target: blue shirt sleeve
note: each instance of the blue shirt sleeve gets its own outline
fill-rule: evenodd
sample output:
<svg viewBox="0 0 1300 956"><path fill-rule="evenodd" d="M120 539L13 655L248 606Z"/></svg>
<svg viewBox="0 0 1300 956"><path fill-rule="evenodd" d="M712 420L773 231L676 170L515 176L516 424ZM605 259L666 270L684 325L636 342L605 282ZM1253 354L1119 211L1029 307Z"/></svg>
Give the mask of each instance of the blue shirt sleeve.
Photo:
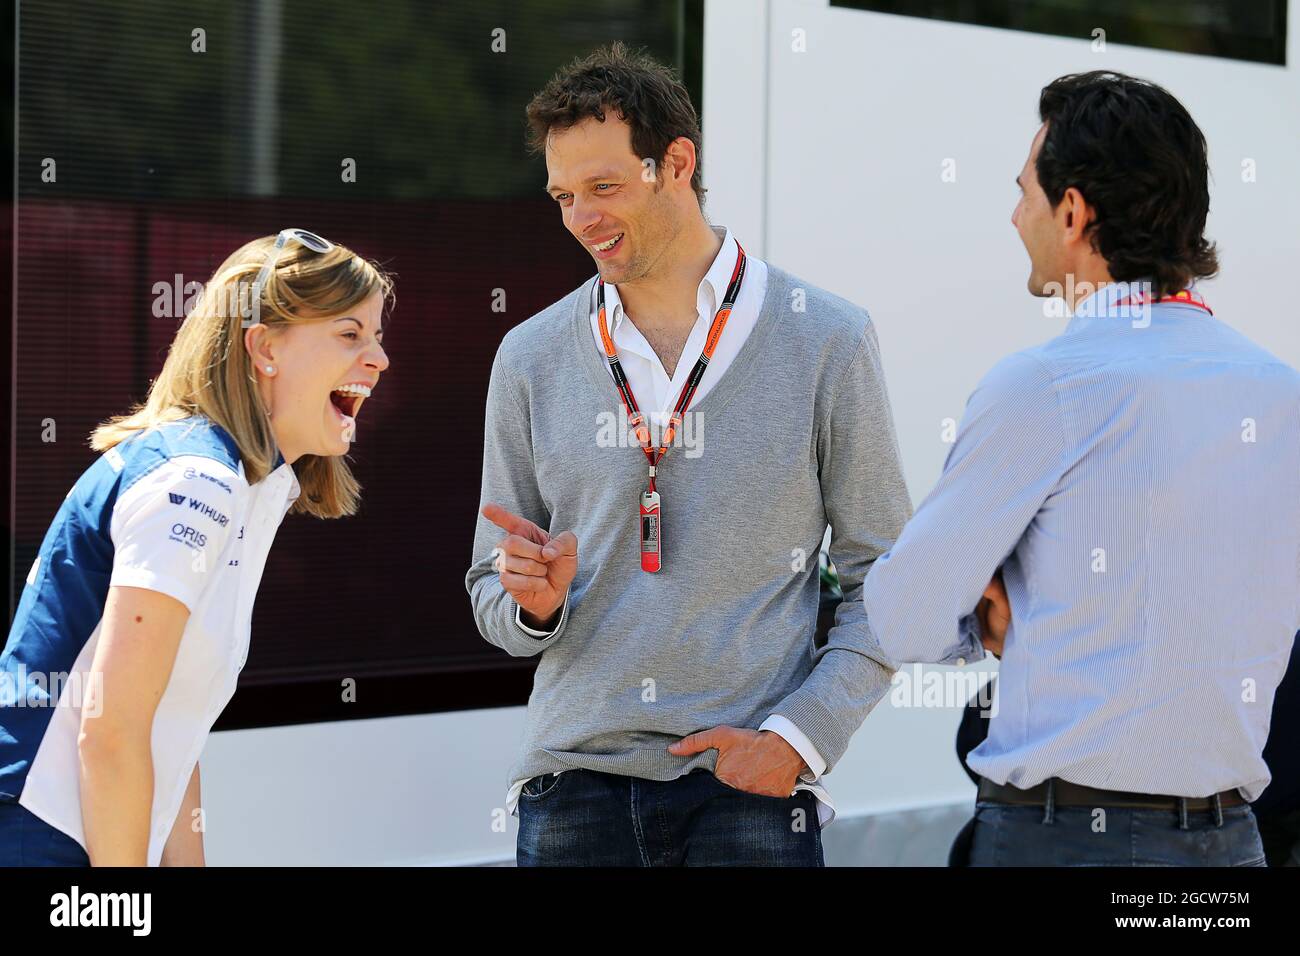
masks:
<svg viewBox="0 0 1300 956"><path fill-rule="evenodd" d="M938 483L925 498L891 550L877 559L865 583L864 602L869 628L882 653L893 661L951 664L984 658L978 621L973 613L990 579L1013 551L1060 480L1064 467L1066 441L1062 411L1055 381L1044 362L1029 353L1018 353L1003 360L988 373L973 392Z"/></svg>

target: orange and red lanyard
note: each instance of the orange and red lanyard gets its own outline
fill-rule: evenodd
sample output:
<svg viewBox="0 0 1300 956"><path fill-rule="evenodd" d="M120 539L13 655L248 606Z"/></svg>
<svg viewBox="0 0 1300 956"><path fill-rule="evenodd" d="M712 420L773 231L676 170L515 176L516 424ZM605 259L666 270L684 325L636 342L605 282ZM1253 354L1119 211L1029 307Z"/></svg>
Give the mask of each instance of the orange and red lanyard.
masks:
<svg viewBox="0 0 1300 956"><path fill-rule="evenodd" d="M652 442L648 424L636 401L617 354L607 320L603 279L598 279L598 322L601 339L617 389L628 416L629 423L647 459L649 467L648 489L641 495L641 554L643 571L659 571L661 564L661 502L656 486L656 472L673 440L719 341L740 291L746 267L746 257L742 247L737 244L738 252L736 263L722 303L713 320L701 354L684 384L657 449Z"/></svg>
<svg viewBox="0 0 1300 956"><path fill-rule="evenodd" d="M1212 315L1212 311L1206 303L1203 297L1189 289L1185 289L1175 293L1156 297L1150 293L1138 293L1124 298L1115 303L1115 308L1132 305L1139 306L1170 303L1189 305L1203 310Z"/></svg>

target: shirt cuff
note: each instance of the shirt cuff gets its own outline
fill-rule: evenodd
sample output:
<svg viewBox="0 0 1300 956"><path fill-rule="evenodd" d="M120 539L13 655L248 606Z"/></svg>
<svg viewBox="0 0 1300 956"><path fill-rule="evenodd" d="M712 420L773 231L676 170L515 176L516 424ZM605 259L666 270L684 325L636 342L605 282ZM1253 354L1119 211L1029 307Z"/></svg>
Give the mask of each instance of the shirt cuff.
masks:
<svg viewBox="0 0 1300 956"><path fill-rule="evenodd" d="M961 666L983 660L986 655L982 639L982 629L978 614L972 613L959 620L960 645L946 658L936 663Z"/></svg>
<svg viewBox="0 0 1300 956"><path fill-rule="evenodd" d="M784 716L772 714L760 725L759 731L768 730L778 734L797 751L807 765L807 769L800 773L799 779L811 783L816 781L826 770L826 764L820 753L806 735L792 722Z"/></svg>
<svg viewBox="0 0 1300 956"><path fill-rule="evenodd" d="M560 617L555 627L549 631L536 630L524 624L521 617L522 610L516 602L515 623L525 633L536 638L542 639L551 637L562 628L566 620L569 601L569 594L567 590Z"/></svg>

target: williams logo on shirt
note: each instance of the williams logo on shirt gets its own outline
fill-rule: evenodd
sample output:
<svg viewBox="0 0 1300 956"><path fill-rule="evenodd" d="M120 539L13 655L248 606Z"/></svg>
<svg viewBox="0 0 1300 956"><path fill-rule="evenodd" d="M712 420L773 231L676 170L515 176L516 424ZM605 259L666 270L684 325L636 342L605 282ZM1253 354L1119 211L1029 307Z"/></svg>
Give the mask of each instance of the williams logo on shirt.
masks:
<svg viewBox="0 0 1300 956"><path fill-rule="evenodd" d="M224 527L230 519L211 506L197 498L190 497L188 500L190 508L211 519L220 527ZM172 504L181 505L185 503L187 499L185 495L168 492Z"/></svg>

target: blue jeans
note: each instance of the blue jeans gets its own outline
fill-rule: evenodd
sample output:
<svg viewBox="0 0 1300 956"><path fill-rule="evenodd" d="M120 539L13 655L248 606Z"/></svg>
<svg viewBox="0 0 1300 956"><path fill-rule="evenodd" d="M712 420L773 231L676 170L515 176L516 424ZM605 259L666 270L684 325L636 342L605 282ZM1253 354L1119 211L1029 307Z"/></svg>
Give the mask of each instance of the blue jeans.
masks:
<svg viewBox="0 0 1300 956"><path fill-rule="evenodd" d="M9 867L54 866L87 867L91 864L87 853L76 840L44 821L15 801L0 800L0 866Z"/></svg>
<svg viewBox="0 0 1300 956"><path fill-rule="evenodd" d="M787 798L757 795L731 788L703 769L663 782L575 768L530 779L519 796L518 866L824 866L816 799L806 790Z"/></svg>
<svg viewBox="0 0 1300 956"><path fill-rule="evenodd" d="M1264 866L1264 850L1250 806L1244 805L1221 808L1221 818L1213 810L1188 812L1184 821L1177 810L1075 807L1012 806L977 800L970 838L969 866Z"/></svg>

